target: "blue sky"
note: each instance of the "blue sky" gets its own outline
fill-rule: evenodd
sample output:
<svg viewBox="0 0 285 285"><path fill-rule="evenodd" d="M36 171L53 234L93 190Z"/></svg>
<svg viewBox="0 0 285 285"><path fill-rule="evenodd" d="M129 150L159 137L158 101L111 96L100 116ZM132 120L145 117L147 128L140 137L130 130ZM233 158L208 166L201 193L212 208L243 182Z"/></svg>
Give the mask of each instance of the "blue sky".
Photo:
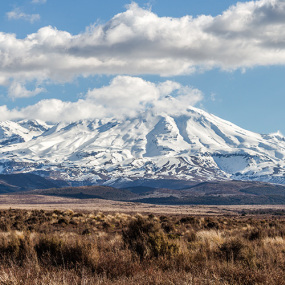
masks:
<svg viewBox="0 0 285 285"><path fill-rule="evenodd" d="M285 56L285 1L272 0L250 1L202 0L198 1L168 0L137 1L132 4L128 1L60 0L37 0L17 1L9 0L0 3L0 84L0 119L12 119L35 118L50 120L66 120L110 116L130 110L140 111L154 101L161 111L163 104L162 97L167 95L178 96L182 104L192 104L249 130L262 133L270 133L279 130L285 135L285 98L284 94ZM148 95L140 90L148 90Z"/></svg>

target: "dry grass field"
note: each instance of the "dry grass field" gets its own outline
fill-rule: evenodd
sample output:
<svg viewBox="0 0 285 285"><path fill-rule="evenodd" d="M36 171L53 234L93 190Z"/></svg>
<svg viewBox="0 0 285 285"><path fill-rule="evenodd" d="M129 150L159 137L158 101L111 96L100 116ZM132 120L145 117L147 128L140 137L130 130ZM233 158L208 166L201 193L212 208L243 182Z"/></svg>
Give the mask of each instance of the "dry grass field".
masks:
<svg viewBox="0 0 285 285"><path fill-rule="evenodd" d="M285 211L285 205L215 205L211 206L205 205L159 205L142 203L126 202L115 201L99 199L85 199L65 198L52 196L36 195L28 195L22 194L20 195L0 195L0 209L7 209L11 208L16 209L53 210L57 209L62 210L66 210L70 209L76 211L98 211L113 212L136 213L170 214L197 215L239 215L244 211L249 212L258 210L259 211L263 210L278 211Z"/></svg>
<svg viewBox="0 0 285 285"><path fill-rule="evenodd" d="M243 207L223 207L159 206L98 200L82 200L35 196L24 196L0 196L0 284L177 284L285 284L285 218L283 206Z"/></svg>

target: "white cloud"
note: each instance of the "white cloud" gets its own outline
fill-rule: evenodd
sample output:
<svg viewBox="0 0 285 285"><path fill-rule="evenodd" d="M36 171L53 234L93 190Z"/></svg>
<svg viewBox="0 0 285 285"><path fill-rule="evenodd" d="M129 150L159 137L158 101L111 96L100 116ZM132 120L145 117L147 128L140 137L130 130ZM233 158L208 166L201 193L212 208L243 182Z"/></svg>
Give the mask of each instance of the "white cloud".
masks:
<svg viewBox="0 0 285 285"><path fill-rule="evenodd" d="M188 16L178 18L160 17L149 10L141 8L136 3L130 4L125 12L115 15L110 21L103 25L95 25L88 28L84 33L73 35L65 31L60 31L50 26L42 28L35 33L29 35L24 39L17 39L14 34L0 33L0 82L15 82L19 80L28 82L32 80L42 81L49 80L56 82L66 82L78 76L88 76L96 74L128 74L132 75L145 74L173 75L189 74L199 70L205 70L218 67L225 70L244 69L256 66L279 65L285 65L285 0L261 0L241 3L237 3L222 14L215 17L202 15L195 18Z"/></svg>
<svg viewBox="0 0 285 285"><path fill-rule="evenodd" d="M42 4L46 3L47 0L32 0L31 3L36 4Z"/></svg>
<svg viewBox="0 0 285 285"><path fill-rule="evenodd" d="M39 14L27 14L23 12L18 8L6 13L8 19L13 20L17 20L21 19L27 21L31 22L29 23L33 23L41 18Z"/></svg>
<svg viewBox="0 0 285 285"><path fill-rule="evenodd" d="M122 113L136 111L141 109L145 109L145 105L150 103L150 102L158 100L160 96L160 91L158 87L153 83L144 80L140 78L127 76L117 76L111 81L110 85L101 88L90 90L87 94L87 98L89 101L93 101L107 109L105 111L111 114L115 112L119 109Z"/></svg>
<svg viewBox="0 0 285 285"><path fill-rule="evenodd" d="M46 89L37 87L33 90L27 90L24 85L19 82L12 82L9 87L8 93L11 98L23 98L32 97L40 93L46 91L44 90Z"/></svg>
<svg viewBox="0 0 285 285"><path fill-rule="evenodd" d="M122 118L128 116L132 117L141 112L148 110L158 113L166 112L169 114L183 113L191 105L193 105L202 100L203 96L199 90L191 88L187 86L183 86L176 82L168 81L156 84L137 77L123 76L117 76L106 86L89 90L84 99L81 99L76 102L66 102L56 99L42 100L35 104L21 109L14 109L10 110L5 106L0 106L0 120L27 119L39 119L45 121L57 122L64 121L74 121L84 119L90 119L110 117Z"/></svg>
<svg viewBox="0 0 285 285"><path fill-rule="evenodd" d="M213 102L217 101L216 100L216 95L217 97L216 93L211 93L210 96L210 100Z"/></svg>

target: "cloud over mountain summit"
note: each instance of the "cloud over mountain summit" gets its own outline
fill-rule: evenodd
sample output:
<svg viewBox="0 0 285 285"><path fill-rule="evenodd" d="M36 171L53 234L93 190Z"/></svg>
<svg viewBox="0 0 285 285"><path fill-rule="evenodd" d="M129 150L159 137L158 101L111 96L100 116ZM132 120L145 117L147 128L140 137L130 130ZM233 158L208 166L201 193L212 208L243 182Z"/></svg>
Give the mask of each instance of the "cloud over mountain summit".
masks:
<svg viewBox="0 0 285 285"><path fill-rule="evenodd" d="M134 116L149 109L156 113L165 113L172 114L184 112L189 105L194 105L203 98L203 94L198 90L169 80L164 82L155 84L138 77L124 76L117 76L111 81L109 85L89 90L85 97L75 102L66 101L62 101L58 99L48 99L42 100L35 104L21 109L14 109L10 110L5 106L0 106L0 120L29 119L39 119L45 121L54 122L67 121L67 122L85 119L90 119L112 117L118 118Z"/></svg>

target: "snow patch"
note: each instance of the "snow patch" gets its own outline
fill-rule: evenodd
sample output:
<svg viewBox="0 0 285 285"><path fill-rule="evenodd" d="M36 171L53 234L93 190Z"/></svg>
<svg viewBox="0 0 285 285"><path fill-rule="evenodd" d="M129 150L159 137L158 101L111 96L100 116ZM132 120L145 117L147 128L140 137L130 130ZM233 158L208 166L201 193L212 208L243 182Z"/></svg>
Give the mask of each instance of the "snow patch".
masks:
<svg viewBox="0 0 285 285"><path fill-rule="evenodd" d="M245 168L249 166L248 160L246 157L242 156L234 156L228 155L230 156L213 156L214 160L219 168L223 171L227 173L233 174L235 173L244 171Z"/></svg>

